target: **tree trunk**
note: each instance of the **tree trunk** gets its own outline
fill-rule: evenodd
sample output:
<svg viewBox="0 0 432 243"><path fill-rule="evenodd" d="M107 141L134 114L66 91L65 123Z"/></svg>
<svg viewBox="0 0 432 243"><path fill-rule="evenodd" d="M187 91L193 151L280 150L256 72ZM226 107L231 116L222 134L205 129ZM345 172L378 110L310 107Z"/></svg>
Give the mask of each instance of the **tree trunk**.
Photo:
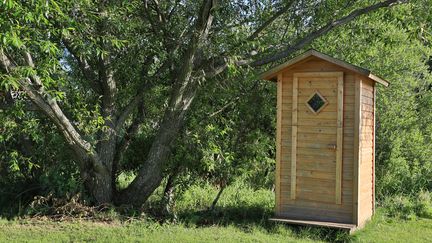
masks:
<svg viewBox="0 0 432 243"><path fill-rule="evenodd" d="M132 204L136 206L140 206L160 184L163 178L162 173L163 163L168 160L171 153L171 147L173 142L176 138L184 119L184 113L180 114L177 114L173 112L169 112L163 122L149 152L147 159L133 182L123 191L121 191L116 199L116 204Z"/></svg>
<svg viewBox="0 0 432 243"><path fill-rule="evenodd" d="M174 181L177 174L177 172L174 172L174 173L168 176L167 183L165 187L162 202L163 210L163 214L168 215L169 215L172 213L172 209L174 200L174 193L175 185Z"/></svg>
<svg viewBox="0 0 432 243"><path fill-rule="evenodd" d="M116 147L116 138L114 130L110 126L107 131L103 135L103 140L99 144L98 153L100 157L101 163L103 168L99 170L95 170L92 168L90 168L90 175L89 182L87 188L95 200L97 204L113 203L113 196L115 189L115 178L113 175L113 163L115 155Z"/></svg>
<svg viewBox="0 0 432 243"><path fill-rule="evenodd" d="M226 187L226 184L223 185L222 184L218 193L214 199L210 208L209 207L209 211L214 211L215 207L216 207L217 203L219 200L223 192Z"/></svg>
<svg viewBox="0 0 432 243"><path fill-rule="evenodd" d="M81 176L84 180L84 184L86 189L98 205L103 204L112 203L113 195L112 178L110 173L106 170L101 172L97 172L93 170L81 170Z"/></svg>
<svg viewBox="0 0 432 243"><path fill-rule="evenodd" d="M191 78L195 54L200 44L206 38L213 19L211 12L214 6L215 0L203 0L196 24L187 49L181 59L181 65L177 73L177 77L172 89L170 101L156 137L151 147L147 158L134 181L124 191L120 192L116 199L116 203L121 204L132 204L136 206L141 206L160 184L162 180L162 171L164 164L169 158L171 154L171 148L184 122L186 112L189 108L198 88L198 84L196 79Z"/></svg>

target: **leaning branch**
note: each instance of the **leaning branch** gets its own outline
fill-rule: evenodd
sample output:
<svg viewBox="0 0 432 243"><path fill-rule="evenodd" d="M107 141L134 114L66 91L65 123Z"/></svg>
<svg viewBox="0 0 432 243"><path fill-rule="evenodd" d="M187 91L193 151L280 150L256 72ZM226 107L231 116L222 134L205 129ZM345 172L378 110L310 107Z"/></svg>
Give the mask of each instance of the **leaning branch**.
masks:
<svg viewBox="0 0 432 243"><path fill-rule="evenodd" d="M280 60L287 57L297 50L301 49L301 48L310 43L317 38L327 33L333 29L337 27L345 24L351 21L357 17L363 15L381 8L389 7L391 6L408 2L408 0L388 0L372 5L368 6L364 8L355 10L349 14L341 18L332 21L328 23L324 26L315 31L308 34L300 40L295 44L282 51L260 59L251 63L250 66L259 66L263 65Z"/></svg>
<svg viewBox="0 0 432 243"><path fill-rule="evenodd" d="M73 45L69 39L63 38L62 42L68 51L76 61L80 70L83 75L90 83L92 88L96 93L100 94L101 92L101 86L100 84L97 76L90 64L88 60L82 55L80 55L78 50L77 49L73 47Z"/></svg>
<svg viewBox="0 0 432 243"><path fill-rule="evenodd" d="M289 10L292 5L292 4L296 1L292 0L284 6L279 10L274 13L271 17L255 30L246 40L247 41L251 41L258 37L260 33L273 23L273 22Z"/></svg>
<svg viewBox="0 0 432 243"><path fill-rule="evenodd" d="M40 77L35 75L18 80L20 86L34 104L46 115L54 122L64 136L67 142L80 159L80 165L84 166L87 161L91 162L96 170L103 169L97 155L93 149L90 143L84 140L63 112L54 98L50 94L45 91ZM16 67L11 61L11 59L0 49L0 67L8 72L12 72ZM24 57L28 66L34 67L34 63L32 57L29 52L25 52Z"/></svg>
<svg viewBox="0 0 432 243"><path fill-rule="evenodd" d="M128 118L129 116L139 104L142 100L144 95L143 92L138 92L136 96L124 107L123 111L118 118L116 122L116 126L115 129L117 133L119 132Z"/></svg>

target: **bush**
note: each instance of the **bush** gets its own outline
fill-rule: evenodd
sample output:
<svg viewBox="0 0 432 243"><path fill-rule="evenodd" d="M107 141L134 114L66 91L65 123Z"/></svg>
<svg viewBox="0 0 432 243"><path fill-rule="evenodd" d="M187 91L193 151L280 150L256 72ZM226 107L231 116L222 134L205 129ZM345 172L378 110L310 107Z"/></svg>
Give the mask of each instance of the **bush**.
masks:
<svg viewBox="0 0 432 243"><path fill-rule="evenodd" d="M383 206L388 216L393 217L409 220L414 219L418 217L428 218L432 218L432 199L431 192L425 191L421 191L415 196L410 197L402 195L391 197L383 201Z"/></svg>

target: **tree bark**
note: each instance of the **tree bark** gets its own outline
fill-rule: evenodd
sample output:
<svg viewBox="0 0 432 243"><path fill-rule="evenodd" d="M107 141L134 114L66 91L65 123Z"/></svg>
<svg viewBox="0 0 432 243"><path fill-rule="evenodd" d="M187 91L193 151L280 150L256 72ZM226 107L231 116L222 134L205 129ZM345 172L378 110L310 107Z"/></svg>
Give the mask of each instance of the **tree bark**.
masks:
<svg viewBox="0 0 432 243"><path fill-rule="evenodd" d="M163 210L165 215L170 215L172 212L173 204L174 200L175 178L178 173L177 171L174 171L173 174L169 175L167 181L167 183L165 187L163 196L162 201Z"/></svg>
<svg viewBox="0 0 432 243"><path fill-rule="evenodd" d="M223 192L227 185L225 184L221 185L221 186L218 192L218 193L214 199L209 209L209 211L214 211L215 208Z"/></svg>
<svg viewBox="0 0 432 243"><path fill-rule="evenodd" d="M93 197L94 203L98 205L103 204L112 203L113 194L112 179L111 174L109 170L105 168L101 171L96 171L91 168L80 168L81 176L84 180L84 185L89 194Z"/></svg>

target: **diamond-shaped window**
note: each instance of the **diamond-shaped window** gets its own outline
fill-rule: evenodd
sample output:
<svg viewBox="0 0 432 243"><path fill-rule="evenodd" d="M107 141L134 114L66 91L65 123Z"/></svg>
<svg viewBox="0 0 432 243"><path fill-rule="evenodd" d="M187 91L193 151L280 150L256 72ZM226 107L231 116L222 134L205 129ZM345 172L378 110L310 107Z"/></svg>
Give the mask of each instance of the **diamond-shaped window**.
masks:
<svg viewBox="0 0 432 243"><path fill-rule="evenodd" d="M315 93L310 96L306 103L309 108L313 113L318 114L328 103L326 99L317 91Z"/></svg>

